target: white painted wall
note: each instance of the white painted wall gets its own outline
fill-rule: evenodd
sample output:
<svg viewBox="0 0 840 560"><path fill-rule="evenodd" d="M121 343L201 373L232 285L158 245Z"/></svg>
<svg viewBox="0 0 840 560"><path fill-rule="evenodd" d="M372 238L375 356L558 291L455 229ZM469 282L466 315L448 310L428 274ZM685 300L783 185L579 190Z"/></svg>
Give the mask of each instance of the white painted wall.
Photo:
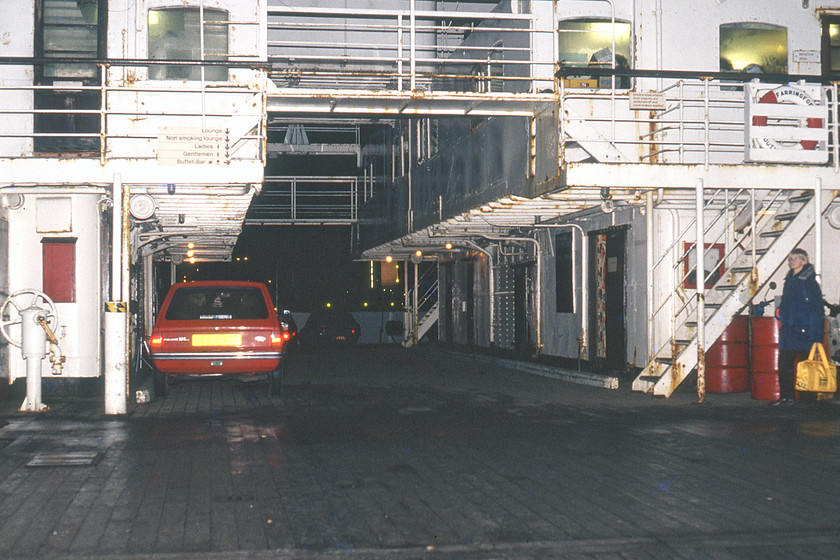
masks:
<svg viewBox="0 0 840 560"><path fill-rule="evenodd" d="M25 289L42 290L42 251L41 240L45 237L76 237L76 303L56 303L59 324L56 332L63 353L67 357L63 377L97 377L100 373L100 334L103 297L100 272L104 265L102 254L107 247L101 243L101 236L99 203L102 197L98 194L70 194L66 192L46 195L24 194L24 204L19 210L9 210L10 217L8 261L9 265L9 292ZM10 353L10 371L12 380L25 376L25 364L18 349L14 348ZM60 200L59 206L51 205L52 209L63 207L59 221L43 214L45 206L41 206L39 219L39 201L44 199ZM52 377L48 360L43 360L42 377Z"/></svg>

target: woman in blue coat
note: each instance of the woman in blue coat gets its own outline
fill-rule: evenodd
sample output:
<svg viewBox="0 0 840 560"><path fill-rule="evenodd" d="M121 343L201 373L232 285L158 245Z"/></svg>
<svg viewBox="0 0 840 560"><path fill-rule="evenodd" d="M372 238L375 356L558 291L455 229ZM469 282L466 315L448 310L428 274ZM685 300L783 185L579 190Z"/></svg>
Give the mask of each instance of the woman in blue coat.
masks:
<svg viewBox="0 0 840 560"><path fill-rule="evenodd" d="M790 269L785 278L782 297L779 309L780 322L778 371L780 391L780 399L769 404L774 405L793 405L795 396L795 365L799 359L805 359L814 343L824 341L824 320L823 299L820 287L816 280L815 268L808 261L808 254L803 250L798 248L791 251L787 258Z"/></svg>

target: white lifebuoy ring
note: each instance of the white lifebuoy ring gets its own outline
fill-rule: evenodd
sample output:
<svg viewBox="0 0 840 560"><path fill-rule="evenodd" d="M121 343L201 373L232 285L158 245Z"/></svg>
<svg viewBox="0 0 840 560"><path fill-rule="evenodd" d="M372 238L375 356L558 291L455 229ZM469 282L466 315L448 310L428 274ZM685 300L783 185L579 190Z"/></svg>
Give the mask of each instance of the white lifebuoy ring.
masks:
<svg viewBox="0 0 840 560"><path fill-rule="evenodd" d="M816 105L815 101L803 90L789 85L785 85L768 91L758 99L758 103L783 103L803 105ZM796 145L796 143L786 142L781 142L766 138L760 138L756 141L767 148L789 148ZM810 128L823 128L823 119L819 118L807 118L805 123L800 123L800 127L804 125ZM802 140L798 143L804 150L814 150L819 143L815 140ZM752 116L752 122L753 126L768 126L768 116Z"/></svg>

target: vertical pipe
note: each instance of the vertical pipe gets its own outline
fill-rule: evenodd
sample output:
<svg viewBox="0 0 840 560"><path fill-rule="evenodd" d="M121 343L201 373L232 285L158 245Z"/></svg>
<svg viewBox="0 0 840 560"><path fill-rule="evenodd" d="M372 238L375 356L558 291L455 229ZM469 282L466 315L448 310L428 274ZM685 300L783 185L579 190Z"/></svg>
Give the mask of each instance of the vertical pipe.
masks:
<svg viewBox="0 0 840 560"><path fill-rule="evenodd" d="M710 163L710 110L709 89L711 78L704 78L704 169L708 171Z"/></svg>
<svg viewBox="0 0 840 560"><path fill-rule="evenodd" d="M816 271L816 275L818 282L822 280L822 255L823 233L822 220L823 198L823 188L822 179L818 177L816 183L814 201L815 208L814 210L815 222L814 226L815 238L814 264Z"/></svg>
<svg viewBox="0 0 840 560"><path fill-rule="evenodd" d="M199 25L200 59L203 62L200 66L201 98L202 128L206 128L206 95L205 66L203 65L205 49L204 18L204 0L200 0L199 5Z"/></svg>
<svg viewBox="0 0 840 560"><path fill-rule="evenodd" d="M584 359L588 359L588 350L589 346L588 341L589 314L588 275L589 271L588 266L589 255L588 250L589 246L588 241L588 235L584 233L583 228L580 229L581 239L581 294L580 298L581 304L581 349L578 354Z"/></svg>
<svg viewBox="0 0 840 560"><path fill-rule="evenodd" d="M406 127L407 135L408 152L407 173L408 200L407 201L407 230L409 233L413 231L413 213L412 172L413 165L412 154L412 128L410 125Z"/></svg>
<svg viewBox="0 0 840 560"><path fill-rule="evenodd" d="M113 178L112 193L111 253L111 284L110 301L121 301L122 297L121 291L122 287L122 258L121 254L122 244L122 236L123 206L122 202L123 194L123 187L120 174L115 174Z"/></svg>
<svg viewBox="0 0 840 560"><path fill-rule="evenodd" d="M419 277L419 262L414 262L414 281L412 303L412 340L413 344L417 344L419 342L418 337L418 299Z"/></svg>
<svg viewBox="0 0 840 560"><path fill-rule="evenodd" d="M647 282L646 313L648 317L647 326L647 345L648 353L646 361L649 362L654 358L654 337L655 333L654 328L654 318L652 314L654 307L654 288L655 284L653 267L654 259L654 239L653 198L653 190L648 190L646 194L645 205L646 252L646 278Z"/></svg>
<svg viewBox="0 0 840 560"><path fill-rule="evenodd" d="M410 84L412 92L416 90L416 28L415 5L415 0L410 0Z"/></svg>
<svg viewBox="0 0 840 560"><path fill-rule="evenodd" d="M397 17L397 24L398 28L397 35L397 70L398 74L397 79L397 91L403 91L403 16L400 12Z"/></svg>
<svg viewBox="0 0 840 560"><path fill-rule="evenodd" d="M750 226L751 246L751 266L754 272L756 271L757 259L757 234L756 229L757 223L755 189L750 189L751 224Z"/></svg>
<svg viewBox="0 0 840 560"><path fill-rule="evenodd" d="M698 403L705 403L705 278L704 255L705 251L704 224L704 179L698 179L696 185L696 245L695 249L696 259L696 267L695 271L697 306L696 314L697 328L697 387Z"/></svg>
<svg viewBox="0 0 840 560"><path fill-rule="evenodd" d="M411 310L410 300L411 294L408 285L408 280L409 260L402 261L404 273L404 279L403 283L404 289L404 320L405 324L404 333L405 339L403 344L408 345L413 335L409 332L411 328ZM397 278L399 278L399 274L397 271Z"/></svg>
<svg viewBox="0 0 840 560"><path fill-rule="evenodd" d="M153 326L155 280L153 276L154 272L153 262L154 254L150 251L142 257L143 273L144 282L143 291L143 299L144 333L151 333Z"/></svg>

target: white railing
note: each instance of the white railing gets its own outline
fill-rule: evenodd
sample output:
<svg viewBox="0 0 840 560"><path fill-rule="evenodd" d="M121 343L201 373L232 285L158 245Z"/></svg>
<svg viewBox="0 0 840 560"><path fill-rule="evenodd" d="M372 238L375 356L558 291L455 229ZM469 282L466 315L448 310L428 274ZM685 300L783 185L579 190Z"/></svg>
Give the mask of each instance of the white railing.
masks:
<svg viewBox="0 0 840 560"><path fill-rule="evenodd" d="M304 224L346 224L358 221L359 198L359 178L355 176L265 176L265 182L271 186L254 199L246 223L263 225Z"/></svg>
<svg viewBox="0 0 840 560"><path fill-rule="evenodd" d="M450 10L366 9L271 6L268 10L268 45L271 79L281 88L472 92L493 94L512 93L535 93L546 87L553 88L553 27L537 28L538 18L532 14ZM535 49L535 43L544 39L549 49ZM546 51L546 58L538 58L535 53Z"/></svg>
<svg viewBox="0 0 840 560"><path fill-rule="evenodd" d="M660 80L638 78L633 90L567 88L565 79L560 81L561 115L561 153L568 154L569 161L575 161L575 148L583 148L580 157L593 156L600 161L599 154L618 154L617 158L629 163L672 163L714 165L738 164L756 160L756 142L772 142L781 156L777 162L794 161L801 163L840 165L838 137L838 85L764 83L721 78L719 73L715 77ZM782 99L770 110L766 91L790 87L807 93L809 107ZM768 131L776 131L770 135L782 140L767 140ZM658 81L668 81L665 85L656 87Z"/></svg>
<svg viewBox="0 0 840 560"><path fill-rule="evenodd" d="M98 157L102 161L120 159L158 159L169 156L161 151L169 147L164 136L167 130L209 136L214 131L213 146L201 154L196 153L197 163L229 164L234 161L265 161L266 120L265 95L267 80L265 70L254 69L249 82L158 81L134 78L156 62L111 60L99 63L100 73L105 78L100 85L58 83L53 85L34 85L32 81L0 79L0 157L48 156ZM0 60L0 70L14 66L28 68L41 63L34 59L6 59ZM203 64L191 61L191 65Z"/></svg>

